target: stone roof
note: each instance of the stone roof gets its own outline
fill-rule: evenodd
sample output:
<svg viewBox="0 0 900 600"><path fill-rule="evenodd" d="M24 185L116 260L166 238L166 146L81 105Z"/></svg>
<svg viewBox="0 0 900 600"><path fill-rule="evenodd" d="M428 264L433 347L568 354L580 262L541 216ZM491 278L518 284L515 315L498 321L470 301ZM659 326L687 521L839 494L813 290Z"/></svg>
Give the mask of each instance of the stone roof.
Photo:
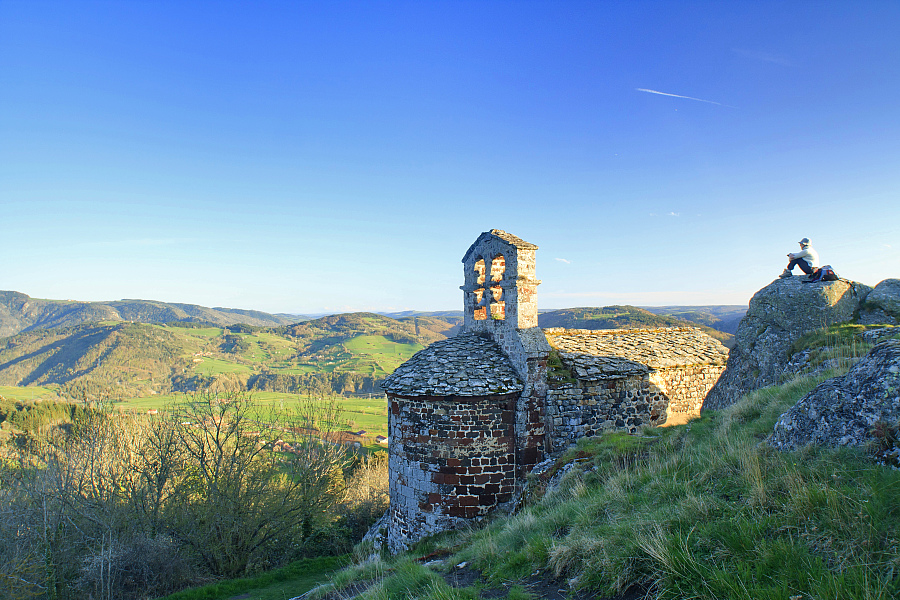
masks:
<svg viewBox="0 0 900 600"><path fill-rule="evenodd" d="M383 381L382 388L385 392L405 396L483 396L521 392L524 388L508 358L491 338L474 333L463 332L452 338L436 342L415 354Z"/></svg>
<svg viewBox="0 0 900 600"><path fill-rule="evenodd" d="M518 237L503 230L493 229L487 232L483 232L470 247L465 254L463 258L463 263L480 243L487 237L495 237L519 249L526 249L535 250L539 247L527 242Z"/></svg>
<svg viewBox="0 0 900 600"><path fill-rule="evenodd" d="M570 369L577 378L590 380L614 378L643 373L658 369L699 365L725 365L729 351L717 340L695 328L676 328L597 330L549 328L544 330L550 345L557 350L565 366Z"/></svg>

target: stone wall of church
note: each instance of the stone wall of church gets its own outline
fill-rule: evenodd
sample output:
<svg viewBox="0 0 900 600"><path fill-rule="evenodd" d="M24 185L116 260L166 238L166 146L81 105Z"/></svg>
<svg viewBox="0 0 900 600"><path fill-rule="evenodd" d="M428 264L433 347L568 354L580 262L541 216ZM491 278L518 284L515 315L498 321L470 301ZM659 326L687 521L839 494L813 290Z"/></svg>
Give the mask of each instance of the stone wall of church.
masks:
<svg viewBox="0 0 900 600"><path fill-rule="evenodd" d="M645 425L658 426L665 423L669 414L675 412L699 415L703 400L724 370L724 365L699 365L657 370L648 373L594 380L551 383L548 390L546 408L549 444L552 451L563 450L579 438L616 430L633 433Z"/></svg>
<svg viewBox="0 0 900 600"><path fill-rule="evenodd" d="M514 423L518 394L476 397L404 397L389 394L390 483L391 513L388 529L388 547L394 553L404 550L422 538L483 516L498 504L510 500L515 489L517 473Z"/></svg>
<svg viewBox="0 0 900 600"><path fill-rule="evenodd" d="M725 365L697 365L677 368L661 369L651 372L650 382L660 389L664 390L669 400L668 412L687 413L698 417L705 398L725 370Z"/></svg>

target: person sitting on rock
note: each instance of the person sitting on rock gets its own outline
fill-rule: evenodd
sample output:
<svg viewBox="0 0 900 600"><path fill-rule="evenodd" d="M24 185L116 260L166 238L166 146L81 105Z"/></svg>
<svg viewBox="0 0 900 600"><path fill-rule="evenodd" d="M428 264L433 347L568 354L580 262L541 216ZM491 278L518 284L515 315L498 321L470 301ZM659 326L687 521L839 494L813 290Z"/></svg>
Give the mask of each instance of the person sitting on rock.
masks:
<svg viewBox="0 0 900 600"><path fill-rule="evenodd" d="M819 265L819 258L817 253L810 244L809 239L805 237L798 242L802 250L797 253L788 253L789 262L783 273L779 276L782 278L788 278L792 277L792 269L796 266L808 275L812 275L814 271Z"/></svg>

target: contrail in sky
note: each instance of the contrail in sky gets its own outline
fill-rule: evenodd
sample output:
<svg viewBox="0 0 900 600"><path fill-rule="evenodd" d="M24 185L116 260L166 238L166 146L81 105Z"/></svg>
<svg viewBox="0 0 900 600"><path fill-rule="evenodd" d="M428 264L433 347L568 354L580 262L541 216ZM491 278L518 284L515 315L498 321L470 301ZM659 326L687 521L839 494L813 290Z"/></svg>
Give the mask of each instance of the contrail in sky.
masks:
<svg viewBox="0 0 900 600"><path fill-rule="evenodd" d="M718 102L703 99L681 95L673 94L649 89L639 88L634 88L638 91L647 93L660 95L679 98L692 100L722 106L729 106Z"/></svg>

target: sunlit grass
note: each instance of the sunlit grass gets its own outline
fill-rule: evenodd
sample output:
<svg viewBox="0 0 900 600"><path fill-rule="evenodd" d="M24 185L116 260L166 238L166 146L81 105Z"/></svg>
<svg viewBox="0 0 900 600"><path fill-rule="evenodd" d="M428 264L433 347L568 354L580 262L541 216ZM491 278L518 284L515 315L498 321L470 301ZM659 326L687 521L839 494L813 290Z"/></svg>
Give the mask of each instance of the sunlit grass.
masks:
<svg viewBox="0 0 900 600"><path fill-rule="evenodd" d="M58 393L54 386L29 386L25 387L17 386L0 386L0 395L11 400L39 400L43 399L58 400L65 400Z"/></svg>
<svg viewBox="0 0 900 600"><path fill-rule="evenodd" d="M344 565L348 557L323 557L297 561L283 568L268 572L256 577L231 580L175 593L158 600L216 600L230 598L237 595L248 600L282 600L298 596L310 590L323 581L337 569Z"/></svg>
<svg viewBox="0 0 900 600"><path fill-rule="evenodd" d="M513 518L497 522L475 536L471 545L459 554L495 578L516 578L534 570L549 570L556 576L574 578L578 585L612 595L637 584L658 589L660 598L789 598L798 594L804 597L889 598L900 592L900 510L900 474L875 465L859 451L812 449L796 453L780 453L761 443L780 415L821 379L804 379L779 388L762 389L730 408L684 426L654 432L656 440L616 452L616 439L581 442L577 454L594 454L593 468L569 473L558 491Z"/></svg>
<svg viewBox="0 0 900 600"><path fill-rule="evenodd" d="M580 441L560 462L578 462L552 494L532 494L528 507L513 517L499 518L482 529L453 532L425 540L409 554L381 563L379 578L363 597L383 599L453 597L473 590L447 590L410 566L410 559L445 547L455 553L447 558L447 568L464 560L479 569L492 585L522 581L537 572L601 596L615 596L637 585L660 598L732 598L789 600L798 598L889 599L900 595L900 472L876 465L862 450L809 448L785 454L764 444L777 418L825 377L797 378L783 386L760 389L724 411L713 412L687 424L663 429L646 429L635 437L617 433ZM531 487L540 491L541 482L532 476Z"/></svg>

